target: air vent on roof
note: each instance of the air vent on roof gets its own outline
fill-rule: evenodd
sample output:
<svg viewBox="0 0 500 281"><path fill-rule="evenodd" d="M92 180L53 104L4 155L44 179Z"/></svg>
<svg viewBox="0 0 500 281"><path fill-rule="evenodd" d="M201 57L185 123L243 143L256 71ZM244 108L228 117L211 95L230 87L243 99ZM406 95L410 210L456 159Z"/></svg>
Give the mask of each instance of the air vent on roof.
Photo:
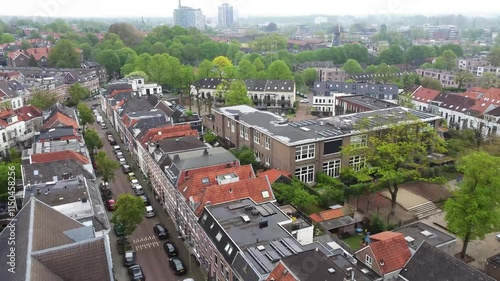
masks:
<svg viewBox="0 0 500 281"><path fill-rule="evenodd" d="M246 215L241 215L241 219L242 218L244 222L249 223L250 221L249 217Z"/></svg>
<svg viewBox="0 0 500 281"><path fill-rule="evenodd" d="M421 234L427 237L431 236L433 234L427 230L423 230L425 231L420 232Z"/></svg>
<svg viewBox="0 0 500 281"><path fill-rule="evenodd" d="M405 239L408 243L414 242L415 240L415 239L409 236L406 236Z"/></svg>
<svg viewBox="0 0 500 281"><path fill-rule="evenodd" d="M247 205L247 207L246 205L244 209L247 211L250 211L254 209L252 205Z"/></svg>
<svg viewBox="0 0 500 281"><path fill-rule="evenodd" d="M331 268L328 268L328 272L331 274L335 273L335 269Z"/></svg>
<svg viewBox="0 0 500 281"><path fill-rule="evenodd" d="M265 246L261 245L257 246L257 249L260 251L264 251L265 250Z"/></svg>

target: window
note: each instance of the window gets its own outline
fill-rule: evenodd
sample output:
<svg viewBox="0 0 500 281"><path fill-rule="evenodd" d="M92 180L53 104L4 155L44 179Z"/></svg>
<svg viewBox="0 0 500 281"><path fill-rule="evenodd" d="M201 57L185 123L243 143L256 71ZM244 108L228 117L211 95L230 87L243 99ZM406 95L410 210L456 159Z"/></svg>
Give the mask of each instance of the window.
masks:
<svg viewBox="0 0 500 281"><path fill-rule="evenodd" d="M230 120L228 118L227 123L227 127L230 127Z"/></svg>
<svg viewBox="0 0 500 281"><path fill-rule="evenodd" d="M373 261L372 257L368 255L366 255L365 262L368 266L371 266Z"/></svg>
<svg viewBox="0 0 500 281"><path fill-rule="evenodd" d="M215 238L216 238L216 240L220 242L220 241L222 237L222 233L220 232L218 232Z"/></svg>
<svg viewBox="0 0 500 281"><path fill-rule="evenodd" d="M244 137L244 133L246 128L245 126L240 126L240 137L244 138L242 137Z"/></svg>
<svg viewBox="0 0 500 281"><path fill-rule="evenodd" d="M270 156L266 156L265 159L266 165L267 163L270 167L271 163L271 157Z"/></svg>
<svg viewBox="0 0 500 281"><path fill-rule="evenodd" d="M224 249L225 249L225 250L228 255L232 255L231 254L233 250L233 246L229 243L227 243L227 244Z"/></svg>
<svg viewBox="0 0 500 281"><path fill-rule="evenodd" d="M366 160L364 156L354 156L349 158L349 165L354 171L358 171L362 169L365 165L365 160Z"/></svg>
<svg viewBox="0 0 500 281"><path fill-rule="evenodd" d="M310 159L315 157L315 144L310 144L306 145L298 146L296 148L296 154L295 159L297 160L301 160Z"/></svg>
<svg viewBox="0 0 500 281"><path fill-rule="evenodd" d="M336 159L326 162L323 163L323 172L329 176L332 177L336 178L340 176L341 164L341 160L339 159Z"/></svg>
<svg viewBox="0 0 500 281"><path fill-rule="evenodd" d="M258 144L260 144L260 133L256 131L254 133L254 142Z"/></svg>
<svg viewBox="0 0 500 281"><path fill-rule="evenodd" d="M206 212L202 217L202 224L204 224L206 222L208 215Z"/></svg>
<svg viewBox="0 0 500 281"><path fill-rule="evenodd" d="M356 135L351 137L351 145L355 146L362 147L367 145L367 140L368 138L366 134L361 134L363 135Z"/></svg>
<svg viewBox="0 0 500 281"><path fill-rule="evenodd" d="M330 155L328 154L338 153L341 151L342 143L342 139L338 140L335 140L327 142L324 143L324 147L323 152L324 150L324 155Z"/></svg>
<svg viewBox="0 0 500 281"><path fill-rule="evenodd" d="M265 148L269 150L270 150L270 148L271 138L269 136L265 136Z"/></svg>
<svg viewBox="0 0 500 281"><path fill-rule="evenodd" d="M314 181L314 165L308 165L310 166L305 166L299 167L295 169L295 176L301 181L305 183L310 183Z"/></svg>
<svg viewBox="0 0 500 281"><path fill-rule="evenodd" d="M233 132L234 134L235 130L235 121L233 120L230 121L231 125L230 124L231 128L231 132Z"/></svg>

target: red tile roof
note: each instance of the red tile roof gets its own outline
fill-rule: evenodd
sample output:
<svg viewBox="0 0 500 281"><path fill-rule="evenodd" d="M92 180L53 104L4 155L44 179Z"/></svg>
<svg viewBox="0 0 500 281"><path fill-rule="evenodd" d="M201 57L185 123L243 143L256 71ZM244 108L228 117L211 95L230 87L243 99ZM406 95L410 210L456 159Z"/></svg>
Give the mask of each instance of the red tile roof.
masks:
<svg viewBox="0 0 500 281"><path fill-rule="evenodd" d="M373 252L375 260L379 266L382 274L386 274L400 269L404 266L411 256L407 243L402 234L400 233L386 231L375 235L369 236L372 241L369 246ZM380 264L383 262L383 265Z"/></svg>
<svg viewBox="0 0 500 281"><path fill-rule="evenodd" d="M90 163L88 158L81 154L74 151L66 150L62 151L44 153L32 154L31 157L31 163L49 163L55 161L65 160L68 159L72 159L82 164L88 164Z"/></svg>
<svg viewBox="0 0 500 281"><path fill-rule="evenodd" d="M10 110L6 110L0 111L0 125L4 126L2 127L7 127L22 121L24 121L24 119L14 111L9 109ZM11 124L7 123L7 119L12 116L16 116L18 117L18 121L10 123Z"/></svg>
<svg viewBox="0 0 500 281"><path fill-rule="evenodd" d="M427 103L432 100L433 100L439 95L440 91L432 89L422 87L418 87L420 88L416 90L412 97L413 100L425 103Z"/></svg>
<svg viewBox="0 0 500 281"><path fill-rule="evenodd" d="M111 92L108 96L108 98L111 98L115 96L120 93L125 93L133 91L133 89L131 88L127 89L118 89Z"/></svg>
<svg viewBox="0 0 500 281"><path fill-rule="evenodd" d="M500 107L500 88L493 88L487 89L478 87L474 87L465 92L457 95L471 98L476 100L476 103L469 109L478 112L482 114L496 107Z"/></svg>
<svg viewBox="0 0 500 281"><path fill-rule="evenodd" d="M333 219L338 218L345 216L344 212L343 212L342 208L337 208L339 209L331 209L323 211L322 211L319 213L310 215L310 218L314 220L316 222L320 222Z"/></svg>
<svg viewBox="0 0 500 281"><path fill-rule="evenodd" d="M23 120L27 121L37 117L41 117L42 115L42 111L36 107L31 105L27 105L17 109L15 111Z"/></svg>
<svg viewBox="0 0 500 281"><path fill-rule="evenodd" d="M179 189L187 201L192 200L199 204L195 211L197 217L201 214L206 203L209 202L213 205L245 198L250 198L257 203L270 201L274 201L274 199L271 187L266 177L256 177L251 165L241 166L226 168L194 173L189 179L179 186ZM235 173L239 177L238 181L219 185L215 177L222 175ZM267 191L267 196L262 195ZM203 183L204 178L207 182Z"/></svg>
<svg viewBox="0 0 500 281"><path fill-rule="evenodd" d="M71 118L60 112L56 112L51 118L45 121L41 129L45 129L52 128L58 123L63 124L66 126L71 126L75 129L78 129L78 124L76 120Z"/></svg>
<svg viewBox="0 0 500 281"><path fill-rule="evenodd" d="M282 176L287 177L291 177L287 173L277 169L270 169L266 171L264 171L259 173L258 176L261 177L267 176L268 179L271 184L275 182Z"/></svg>
<svg viewBox="0 0 500 281"><path fill-rule="evenodd" d="M198 130L192 130L189 124L183 124L185 125L171 126L166 126L157 128L153 128L147 131L147 133L143 136L141 140L140 140L143 145L149 142L153 142L158 140L179 137L190 136L194 136L198 137Z"/></svg>
<svg viewBox="0 0 500 281"><path fill-rule="evenodd" d="M279 262L266 280L269 281L273 280L276 281L298 281L291 273L283 264L282 262Z"/></svg>
<svg viewBox="0 0 500 281"><path fill-rule="evenodd" d="M197 173L205 173L205 172L221 170L226 169L228 165L226 164L231 164L232 167L236 167L240 166L239 160L235 163L231 162L232 163L224 163L222 164L205 167L200 167L202 168L188 170L189 174L194 175ZM178 180L177 186L180 186L184 184L188 179L183 176L181 176ZM182 171L183 174L187 171Z"/></svg>

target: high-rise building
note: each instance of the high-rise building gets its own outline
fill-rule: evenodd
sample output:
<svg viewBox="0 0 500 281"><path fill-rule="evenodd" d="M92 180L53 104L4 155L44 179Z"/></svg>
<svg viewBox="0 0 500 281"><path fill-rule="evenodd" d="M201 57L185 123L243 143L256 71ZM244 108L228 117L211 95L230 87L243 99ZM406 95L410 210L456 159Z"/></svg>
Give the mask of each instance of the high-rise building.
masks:
<svg viewBox="0 0 500 281"><path fill-rule="evenodd" d="M179 0L179 4L178 8L174 10L174 25L176 25L184 28L188 28L193 27L201 30L205 29L205 17L200 9L193 8L181 5L181 0Z"/></svg>
<svg viewBox="0 0 500 281"><path fill-rule="evenodd" d="M233 12L233 7L227 3L223 3L218 9L218 23L219 27L228 27L232 26L234 17Z"/></svg>

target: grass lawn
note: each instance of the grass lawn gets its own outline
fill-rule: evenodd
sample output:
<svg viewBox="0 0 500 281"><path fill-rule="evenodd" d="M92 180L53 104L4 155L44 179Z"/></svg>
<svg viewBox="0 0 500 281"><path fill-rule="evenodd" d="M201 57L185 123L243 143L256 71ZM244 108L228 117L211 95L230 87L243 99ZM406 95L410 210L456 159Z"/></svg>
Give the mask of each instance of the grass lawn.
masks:
<svg viewBox="0 0 500 281"><path fill-rule="evenodd" d="M359 249L360 247L360 241L363 237L364 236L354 235L342 240L347 244L348 244L351 249L351 250L355 251Z"/></svg>

